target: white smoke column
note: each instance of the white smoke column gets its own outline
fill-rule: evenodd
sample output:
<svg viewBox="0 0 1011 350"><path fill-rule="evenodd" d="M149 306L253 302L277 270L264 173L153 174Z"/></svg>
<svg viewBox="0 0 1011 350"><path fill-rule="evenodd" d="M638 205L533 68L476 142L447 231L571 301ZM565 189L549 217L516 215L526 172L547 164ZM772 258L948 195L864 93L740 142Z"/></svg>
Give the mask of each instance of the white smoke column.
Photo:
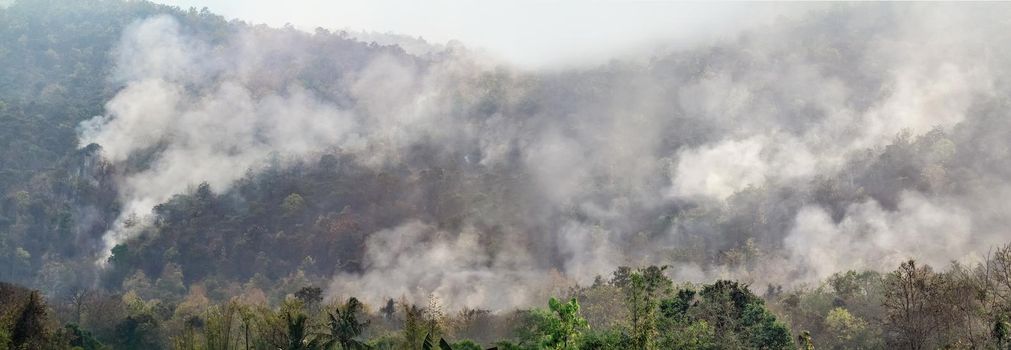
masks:
<svg viewBox="0 0 1011 350"><path fill-rule="evenodd" d="M967 260L973 257L957 255L974 251L974 242L970 239L973 226L969 214L954 202L939 200L931 200L915 193L903 193L897 212L884 211L876 202L871 201L850 206L845 219L837 224L821 209L814 207L805 207L797 214L795 227L786 238L785 242L790 258L791 269L798 269L799 275L792 276L797 281L816 282L836 272L852 270L889 270L906 260L914 258L935 266L943 266L955 259Z"/></svg>
<svg viewBox="0 0 1011 350"><path fill-rule="evenodd" d="M367 241L363 274L346 273L335 276L329 288L332 297L358 296L375 305L383 303L387 297L404 297L415 302L423 301L431 294L443 300L452 300L454 306L500 310L521 305L532 305L549 294L547 290L536 291L549 285L551 275L531 264L532 259L522 247L511 246L509 242L493 255L480 243L478 233L467 227L459 233L444 232L418 221L411 221L395 228L374 233Z"/></svg>
<svg viewBox="0 0 1011 350"><path fill-rule="evenodd" d="M137 153L155 151L155 157L148 168L123 175L119 181L123 213L103 238L106 246L100 263L107 259L110 249L143 227L143 220L154 206L204 181L217 191L223 191L252 168L274 153L295 156L307 155L329 146L355 144L356 137L352 132L356 123L352 115L314 97L310 92L293 84L280 93L254 94L242 81L212 78L234 76L215 62L223 57L211 55L209 48L200 41L181 34L178 23L170 17L156 17L135 24L126 29L118 51L115 78L123 81L125 87L105 105L107 114L82 123L80 129L80 145L96 143L103 147L104 156L115 164L123 163Z"/></svg>
<svg viewBox="0 0 1011 350"><path fill-rule="evenodd" d="M999 96L998 83L1007 72L997 64L1007 49L998 46L1001 28L970 23L988 22L982 8L969 9L946 6L914 6L892 9L903 14L888 33L869 41L868 50L861 53L872 66L859 67L869 72L880 71L884 79L874 101L865 110L845 101L857 91L828 79L813 77L808 81L826 81L828 85L800 84L805 91L790 92L788 96L821 96L819 104L828 117L803 133L783 141L777 128L790 125L772 123L770 131L745 131L746 138L725 140L682 152L673 176L672 193L676 196L692 195L723 199L749 186L791 186L813 176L837 174L852 156L866 150L879 150L893 142L896 134L906 132L913 137L924 134L936 127L951 133L959 123L971 121L973 104ZM838 223L822 207L806 205L797 213L791 230L784 240L786 260L769 264L780 266L757 278L788 284L815 283L833 273L852 269L891 270L903 260L913 258L941 267L953 260L976 261L981 253L993 245L1007 243L1002 228L1009 214L991 201L1005 196L1006 180L996 180L983 192L949 196L932 196L910 191L902 193L895 209L886 209L872 198L848 206ZM743 98L705 107L719 117L733 119L738 110L762 111L762 108L728 107L749 99ZM728 96L750 95L754 82L728 83L725 77L716 85L734 92ZM936 167L929 169L940 176L960 176ZM1006 7L989 9L991 14L1006 13ZM790 84L776 84L761 87L777 89ZM721 96L710 91L698 97ZM965 176L958 181L975 181ZM755 118L765 119L760 112Z"/></svg>

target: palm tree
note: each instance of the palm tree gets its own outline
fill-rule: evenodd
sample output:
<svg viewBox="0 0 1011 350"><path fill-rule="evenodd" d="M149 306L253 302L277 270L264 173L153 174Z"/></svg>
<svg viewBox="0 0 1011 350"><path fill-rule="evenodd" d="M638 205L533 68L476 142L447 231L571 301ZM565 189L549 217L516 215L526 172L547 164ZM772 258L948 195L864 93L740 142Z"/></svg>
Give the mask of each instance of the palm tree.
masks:
<svg viewBox="0 0 1011 350"><path fill-rule="evenodd" d="M312 350L319 349L315 340L308 340L308 317L302 313L297 313L293 315L290 311L284 315L288 330L287 337L288 342L287 346L287 350Z"/></svg>
<svg viewBox="0 0 1011 350"><path fill-rule="evenodd" d="M368 347L363 343L355 339L363 333L364 329L368 326L369 321L359 322L358 318L358 314L363 308L362 304L355 298L351 297L342 307L338 306L331 311L327 311L328 319L325 332L318 335L319 339L324 339L322 344L324 349L332 349L338 346L342 350L364 349Z"/></svg>
<svg viewBox="0 0 1011 350"><path fill-rule="evenodd" d="M422 350L434 350L432 335L431 333L427 333L425 338L422 344ZM441 338L439 340L439 350L453 350L449 343L445 339Z"/></svg>

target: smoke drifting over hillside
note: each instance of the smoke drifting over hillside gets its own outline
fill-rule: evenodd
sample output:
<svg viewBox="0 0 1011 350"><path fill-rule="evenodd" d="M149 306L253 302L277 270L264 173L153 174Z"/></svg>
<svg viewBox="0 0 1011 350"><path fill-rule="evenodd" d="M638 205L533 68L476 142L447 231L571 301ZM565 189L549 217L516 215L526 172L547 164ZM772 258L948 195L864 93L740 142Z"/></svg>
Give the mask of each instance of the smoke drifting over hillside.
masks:
<svg viewBox="0 0 1011 350"><path fill-rule="evenodd" d="M866 4L819 9L741 34L733 40L661 54L645 64L616 62L593 69L530 72L475 57L458 48L420 58L397 53L333 58L345 70L312 81L301 69L316 64L307 53L322 50L307 33L243 27L216 39L193 36L172 17L153 17L130 26L114 54L118 63L113 79L123 87L106 106L107 114L81 124L81 146L96 143L120 170L121 218L105 237L106 251L145 227L131 218L206 180L219 193L274 159L304 159L332 152L351 156L359 165L373 169L406 169L397 176L417 176L423 167L457 168L463 176L445 177L442 187L398 194L406 202L424 206L435 196L452 196L466 214L443 222L430 216L397 218L367 237L362 270L337 273L328 291L333 295L403 296L421 301L431 293L464 306L501 308L532 303L552 288L572 282L585 284L621 265L670 264L679 279L732 275L758 282L793 284L816 281L840 270L889 268L909 256L926 257L931 264L970 258L1005 240L1011 189L1011 121L1008 117L1009 7L1003 4L972 6Z"/></svg>

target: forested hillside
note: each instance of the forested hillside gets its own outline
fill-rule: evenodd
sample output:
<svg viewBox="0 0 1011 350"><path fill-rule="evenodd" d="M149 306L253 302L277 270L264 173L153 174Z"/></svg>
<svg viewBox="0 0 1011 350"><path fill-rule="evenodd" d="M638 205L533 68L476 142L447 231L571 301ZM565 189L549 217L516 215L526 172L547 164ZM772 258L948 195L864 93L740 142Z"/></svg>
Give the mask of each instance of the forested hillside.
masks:
<svg viewBox="0 0 1011 350"><path fill-rule="evenodd" d="M641 61L617 61L591 68L528 71L454 45L433 45L391 37L376 41L412 43L412 51L321 28L311 32L228 20L211 12L123 0L19 0L0 8L0 282L0 350L58 348L107 349L345 349L488 348L519 349L936 348L1007 348L1011 334L1011 249L1007 247L1011 185L1011 87L1009 6L842 4L822 7L711 43L659 52Z"/></svg>

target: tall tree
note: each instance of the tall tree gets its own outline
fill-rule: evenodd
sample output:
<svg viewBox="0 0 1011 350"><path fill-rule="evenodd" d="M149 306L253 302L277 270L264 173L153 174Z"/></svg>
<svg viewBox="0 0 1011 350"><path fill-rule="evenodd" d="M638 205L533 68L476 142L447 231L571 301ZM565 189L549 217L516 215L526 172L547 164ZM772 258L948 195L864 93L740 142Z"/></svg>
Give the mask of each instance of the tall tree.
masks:
<svg viewBox="0 0 1011 350"><path fill-rule="evenodd" d="M364 332L365 328L369 325L368 321L359 321L359 314L362 312L363 306L356 298L350 297L347 302L340 306L335 306L332 310L327 312L328 319L326 325L326 332L322 333L318 335L322 340L321 344L324 349L331 349L337 347L342 350L362 349L366 347L365 344L357 339Z"/></svg>
<svg viewBox="0 0 1011 350"><path fill-rule="evenodd" d="M10 336L11 345L12 349L35 349L45 347L49 332L46 328L45 323L47 315L45 306L40 295L36 290L29 293L21 312L15 321Z"/></svg>
<svg viewBox="0 0 1011 350"><path fill-rule="evenodd" d="M910 260L902 263L898 269L887 276L885 283L885 297L884 304L887 310L887 326L895 336L888 340L892 346L915 350L927 348L936 326L932 314L934 306L932 302L932 293L936 292L937 284L937 276L929 266L917 266L916 261Z"/></svg>
<svg viewBox="0 0 1011 350"><path fill-rule="evenodd" d="M626 297L626 304L629 309L630 333L635 349L656 349L657 329L657 313L661 297L671 293L672 281L663 274L667 267L650 266L638 270L625 276L616 274L614 279L616 284L623 284Z"/></svg>

